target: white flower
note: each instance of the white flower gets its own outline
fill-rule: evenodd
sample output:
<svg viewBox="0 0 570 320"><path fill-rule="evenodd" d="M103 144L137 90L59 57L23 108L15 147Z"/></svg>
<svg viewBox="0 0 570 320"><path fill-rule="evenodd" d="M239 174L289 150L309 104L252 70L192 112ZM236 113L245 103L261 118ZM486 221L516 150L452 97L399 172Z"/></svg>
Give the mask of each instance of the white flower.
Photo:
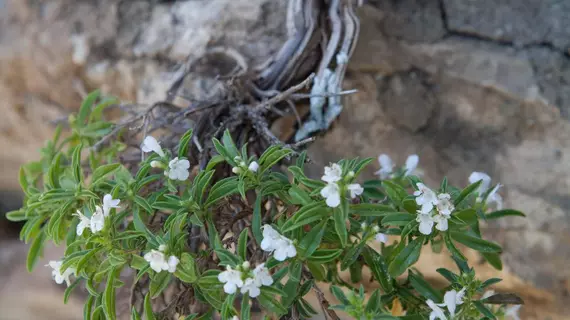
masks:
<svg viewBox="0 0 570 320"><path fill-rule="evenodd" d="M451 197L450 195L446 193L442 193L437 196L438 199L436 205L438 212L443 215L450 216L453 210L455 209L453 204L450 201Z"/></svg>
<svg viewBox="0 0 570 320"><path fill-rule="evenodd" d="M375 240L378 242L385 243L387 243L388 239L388 236L385 234L381 233L377 233L375 236Z"/></svg>
<svg viewBox="0 0 570 320"><path fill-rule="evenodd" d="M63 273L62 275L61 271L62 261L57 261L51 260L53 261L49 261L48 265L45 265L52 268L52 276L54 280L57 284L61 284L65 281L67 286L71 285L70 284L70 280L69 277L73 274L75 274L76 269L72 268L67 268Z"/></svg>
<svg viewBox="0 0 570 320"><path fill-rule="evenodd" d="M248 167L249 171L253 172L257 172L259 168L259 166L257 162L256 161L252 161L249 165Z"/></svg>
<svg viewBox="0 0 570 320"><path fill-rule="evenodd" d="M349 184L347 187L350 193L350 197L353 198L354 198L362 194L364 190L362 186L360 184L356 183L354 184Z"/></svg>
<svg viewBox="0 0 570 320"><path fill-rule="evenodd" d="M144 259L148 262L150 263L150 268L154 270L154 271L158 273L164 270L169 270L170 267L168 262L165 259L165 257L163 253L159 251L152 249L152 250L144 255ZM174 265L175 269L176 265Z"/></svg>
<svg viewBox="0 0 570 320"><path fill-rule="evenodd" d="M442 320L447 320L443 310L430 299L429 298L426 302L428 306L432 309L432 313L431 311L429 318L431 320L437 319Z"/></svg>
<svg viewBox="0 0 570 320"><path fill-rule="evenodd" d="M278 233L272 226L266 224L262 227L263 229L263 238L261 243L261 247L263 251L273 252L275 259L279 261L283 261L289 258L295 257L297 253L296 249L292 241Z"/></svg>
<svg viewBox="0 0 570 320"><path fill-rule="evenodd" d="M170 256L167 262L168 266L168 272L173 273L176 271L176 268L179 262L179 259L175 256Z"/></svg>
<svg viewBox="0 0 570 320"><path fill-rule="evenodd" d="M477 191L480 197L482 195L489 189L491 181L491 177L485 173L483 172L472 172L468 179L470 184L472 184L482 180L482 181L477 190Z"/></svg>
<svg viewBox="0 0 570 320"><path fill-rule="evenodd" d="M79 223L76 228L76 234L79 236L81 236L85 229L86 228L90 228L90 226L91 220L84 215L78 210L76 211L78 212L72 215L79 217L80 222Z"/></svg>
<svg viewBox="0 0 570 320"><path fill-rule="evenodd" d="M158 154L159 156L164 157L165 155L157 140L154 137L150 136L146 136L144 140L142 145L141 146L142 151L146 153L152 151Z"/></svg>
<svg viewBox="0 0 570 320"><path fill-rule="evenodd" d="M321 179L326 182L329 183L333 183L341 180L342 176L342 169L339 164L333 163L330 167L325 165L324 174Z"/></svg>
<svg viewBox="0 0 570 320"><path fill-rule="evenodd" d="M448 222L449 216L438 214L437 214L430 218L436 223L436 229L440 231L446 231L448 228Z"/></svg>
<svg viewBox="0 0 570 320"><path fill-rule="evenodd" d="M415 173L416 170L419 162L419 156L415 154L409 155L405 163L405 171L404 176L408 176Z"/></svg>
<svg viewBox="0 0 570 320"><path fill-rule="evenodd" d="M177 156L169 162L169 166L170 170L168 172L168 177L173 180L177 180L184 181L188 179L189 175L189 170L190 164L188 160L184 159L179 160Z"/></svg>
<svg viewBox="0 0 570 320"><path fill-rule="evenodd" d="M233 320L239 320L239 317L238 316L234 316L230 319Z"/></svg>
<svg viewBox="0 0 570 320"><path fill-rule="evenodd" d="M242 274L239 270L235 270L228 266L227 265L226 271L222 272L218 275L218 280L224 284L224 291L228 294L232 294L236 292L237 288L241 288L244 284L242 278Z"/></svg>
<svg viewBox="0 0 570 320"><path fill-rule="evenodd" d="M100 206L96 206L96 210L95 212L92 216L90 220L90 228L92 232L92 233L96 233L102 230L103 230L105 222L105 216Z"/></svg>
<svg viewBox="0 0 570 320"><path fill-rule="evenodd" d="M494 203L497 210L502 210L503 206L503 200L501 196L497 193L498 189L502 186L501 184L497 184L491 191L488 196L487 199L487 204L492 204Z"/></svg>
<svg viewBox="0 0 570 320"><path fill-rule="evenodd" d="M259 296L260 292L260 288L252 278L247 278L241 288L241 293L244 294L249 293L249 296L253 298ZM225 285L224 288L225 290Z"/></svg>
<svg viewBox="0 0 570 320"><path fill-rule="evenodd" d="M472 172L468 179L470 184L476 183L477 181L482 180L480 185L477 190L478 196L477 201L481 202L481 198L486 191L490 188L491 182L491 177L485 173L481 172ZM501 210L503 206L503 200L501 196L497 192L501 185L497 184L489 193L486 202L489 206L493 204L497 210Z"/></svg>
<svg viewBox="0 0 570 320"><path fill-rule="evenodd" d="M106 218L109 214L111 209L114 208L121 208L117 205L121 202L120 201L119 199L113 199L113 198L110 194L106 194L103 198L103 213Z"/></svg>
<svg viewBox="0 0 570 320"><path fill-rule="evenodd" d="M422 234L427 235L431 234L433 228L434 222L433 218L428 214L421 214L421 213L417 215L416 220L416 221L420 223L419 226L419 230Z"/></svg>
<svg viewBox="0 0 570 320"><path fill-rule="evenodd" d="M254 280L258 287L263 286L269 286L273 283L273 279L270 274L268 269L265 266L263 262L262 264L260 264L253 270Z"/></svg>
<svg viewBox="0 0 570 320"><path fill-rule="evenodd" d="M422 183L416 183L418 190L414 192L414 196L416 196L415 200L417 204L421 206L421 213L426 214L432 211L435 205L437 204L438 200L436 193L430 189Z"/></svg>
<svg viewBox="0 0 570 320"><path fill-rule="evenodd" d="M338 207L340 204L341 199L340 196L340 192L339 187L336 183L332 182L333 183L328 183L320 192L321 196L325 198L327 206L332 207Z"/></svg>
<svg viewBox="0 0 570 320"><path fill-rule="evenodd" d="M382 154L378 157L378 161L380 165L380 170L376 171L375 174L380 176L380 178L384 180L384 179L389 178L393 171L394 165L391 159L388 155L384 154Z"/></svg>
<svg viewBox="0 0 570 320"><path fill-rule="evenodd" d="M521 305L515 305L508 307L505 312L505 317L509 317L513 319L514 320L520 320L518 313L520 308L521 308Z"/></svg>
<svg viewBox="0 0 570 320"><path fill-rule="evenodd" d="M439 304L439 306L446 306L449 311L451 316L455 316L455 313L457 305L461 305L463 303L463 299L465 294L465 287L458 292L455 290L451 290L446 292L444 296L444 302L443 304Z"/></svg>

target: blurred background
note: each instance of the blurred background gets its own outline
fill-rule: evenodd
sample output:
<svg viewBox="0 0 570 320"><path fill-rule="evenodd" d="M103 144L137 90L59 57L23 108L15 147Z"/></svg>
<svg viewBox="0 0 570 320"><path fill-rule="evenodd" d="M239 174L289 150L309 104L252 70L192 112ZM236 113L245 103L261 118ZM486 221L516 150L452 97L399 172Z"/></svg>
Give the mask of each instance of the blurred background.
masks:
<svg viewBox="0 0 570 320"><path fill-rule="evenodd" d="M570 319L570 232L570 0L369 0L358 12L362 22L358 48L350 62L344 89L359 89L358 93L345 98L345 109L331 130L310 147L310 156L315 160L314 173L319 174L323 164L348 156L374 157L386 152L401 165L409 154L418 153L427 184L436 185L445 174L453 185L464 186L471 171L483 171L505 186L500 190L506 205L526 212L527 219L510 218L487 224L483 233L503 246L504 270L498 272L485 265L475 253L468 256L482 278L496 276L504 278L494 289L519 293L527 303L521 314L521 319ZM198 0L176 1L137 0L0 0L0 207L3 213L22 204L16 176L20 165L39 156L39 149L58 123L79 106L84 93L98 88L125 101L151 103L163 98L166 89L181 71L184 60L200 58L208 49L217 46L234 48L245 56L252 67L277 51L286 37L285 16L287 1L267 0ZM63 289L52 282L49 270L40 266L61 255L63 248L46 248L44 260L31 275L24 269L27 246L17 240L19 226L0 219L0 319L82 319L82 297L76 297L63 307ZM441 280L434 270L442 265L452 265L444 255L425 253L417 267L436 284ZM294 123L280 122L272 128L277 132L290 130ZM197 76L193 90L206 88ZM375 162L366 174L370 176L379 167Z"/></svg>

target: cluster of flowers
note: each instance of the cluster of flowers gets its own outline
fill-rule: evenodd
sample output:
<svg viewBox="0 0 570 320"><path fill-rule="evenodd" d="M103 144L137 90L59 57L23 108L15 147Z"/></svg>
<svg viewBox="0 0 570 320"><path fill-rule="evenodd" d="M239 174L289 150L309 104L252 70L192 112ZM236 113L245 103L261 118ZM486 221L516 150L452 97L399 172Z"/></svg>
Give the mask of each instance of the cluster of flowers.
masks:
<svg viewBox="0 0 570 320"><path fill-rule="evenodd" d="M224 291L229 294L234 294L239 287L242 294L249 293L249 297L256 298L260 293L261 286L268 286L272 284L273 280L269 272L264 263L260 264L254 269L250 271L250 265L247 261L235 269L227 266L225 271L218 275L218 280L224 284ZM261 248L265 251L272 253L275 259L279 261L284 261L288 258L292 258L297 255L297 251L292 240L289 239L280 234L270 225L263 225L263 238L261 244Z"/></svg>
<svg viewBox="0 0 570 320"><path fill-rule="evenodd" d="M160 245L158 250L153 249L149 252L144 255L144 259L150 264L150 268L154 270L154 271L158 273L162 271L167 271L171 273L174 273L179 262L179 260L176 256L172 255L167 259L164 253L166 246L164 245Z"/></svg>
<svg viewBox="0 0 570 320"><path fill-rule="evenodd" d="M378 226L374 226L373 225L372 230L374 233L374 237L375 241L382 243L384 243L384 244L388 242L388 236L385 234L380 232L380 227ZM367 231L369 226L368 225L366 222L364 222L360 225L364 233L365 232Z"/></svg>
<svg viewBox="0 0 570 320"><path fill-rule="evenodd" d="M169 161L167 169L166 166L162 161L165 156L164 152L160 146L159 142L152 136L147 136L144 140L141 148L143 152L154 152L158 154L161 158L161 160L157 160L151 161L151 167L156 168L165 168L164 174L170 179L175 180L185 181L189 178L189 174L190 162L185 159L180 159L177 157Z"/></svg>
<svg viewBox="0 0 570 320"><path fill-rule="evenodd" d="M341 190L343 190L342 178L342 169L340 165L334 163L329 166L325 166L324 174L321 179L328 183L320 192L321 196L325 198L327 206L335 208L339 206L341 201ZM362 194L364 190L360 184L357 183L347 184L346 188L349 192L352 199ZM354 172L349 172L346 178L351 180L354 176Z"/></svg>
<svg viewBox="0 0 570 320"><path fill-rule="evenodd" d="M374 173L379 176L382 180L395 177L394 168L395 166L391 158L386 154L381 154L378 158L378 163L379 161L380 169ZM415 154L411 154L407 159L405 163L404 172L404 176L414 175L419 175L417 168L419 161L419 156Z"/></svg>
<svg viewBox="0 0 570 320"><path fill-rule="evenodd" d="M113 197L109 194L106 194L103 198L103 206L96 206L95 213L89 218L87 217L78 210L74 216L78 217L80 221L76 228L76 232L78 236L81 236L86 228L90 229L93 234L97 233L103 229L105 224L105 218L108 217L112 208L120 208L119 206L120 200L111 198Z"/></svg>
<svg viewBox="0 0 570 320"><path fill-rule="evenodd" d="M248 170L252 172L257 172L259 168L259 164L255 161L252 161L248 166L246 163L240 156L235 156L234 161L239 165L237 166L232 168L232 172L235 174L241 174L239 173L246 171L244 170Z"/></svg>
<svg viewBox="0 0 570 320"><path fill-rule="evenodd" d="M437 194L422 183L416 183L418 190L414 192L415 200L420 209L417 211L418 215L416 219L419 223L419 230L422 234L427 235L431 234L435 222L436 225L436 230L445 231L448 229L448 219L450 218L451 214L455 208L450 200L451 198L449 194L445 193Z"/></svg>

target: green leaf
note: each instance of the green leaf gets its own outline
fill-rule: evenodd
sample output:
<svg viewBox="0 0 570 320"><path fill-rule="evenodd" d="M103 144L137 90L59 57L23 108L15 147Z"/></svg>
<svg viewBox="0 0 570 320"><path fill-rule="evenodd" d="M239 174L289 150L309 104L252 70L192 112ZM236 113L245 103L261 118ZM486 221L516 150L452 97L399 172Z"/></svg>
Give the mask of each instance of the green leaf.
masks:
<svg viewBox="0 0 570 320"><path fill-rule="evenodd" d="M116 170L122 165L118 163L113 163L115 164L111 164L103 165L95 169L92 175L91 180L92 180L91 185L95 186L102 182L104 178L108 175L112 173Z"/></svg>
<svg viewBox="0 0 570 320"><path fill-rule="evenodd" d="M103 310L107 319L111 320L116 319L115 300L115 288L114 284L116 273L114 267L108 274L107 282L106 285L103 298Z"/></svg>
<svg viewBox="0 0 570 320"><path fill-rule="evenodd" d="M26 265L28 272L32 271L39 258L42 254L44 242L45 242L46 238L45 232L42 230L34 240L32 243L28 252L27 258Z"/></svg>
<svg viewBox="0 0 570 320"><path fill-rule="evenodd" d="M390 264L388 268L389 274L395 277L399 276L403 273L412 265L418 260L424 238L422 237L418 237L410 242L394 259Z"/></svg>
<svg viewBox="0 0 570 320"><path fill-rule="evenodd" d="M343 291L338 287L334 285L330 287L330 290L333 295L341 304L346 305L351 305L350 301L348 299Z"/></svg>
<svg viewBox="0 0 570 320"><path fill-rule="evenodd" d="M20 183L21 188L26 195L30 195L28 193L29 184L27 179L26 174L24 167L20 167L19 172L19 185Z"/></svg>
<svg viewBox="0 0 570 320"><path fill-rule="evenodd" d="M304 190L295 185L291 185L291 186L288 192L292 199L292 204L305 205L311 203L311 199L308 193Z"/></svg>
<svg viewBox="0 0 570 320"><path fill-rule="evenodd" d="M215 203L222 198L237 193L238 177L232 176L221 180L214 184L211 189L205 204L205 207L208 207Z"/></svg>
<svg viewBox="0 0 570 320"><path fill-rule="evenodd" d="M16 210L8 212L5 215L6 219L13 222L19 222L24 221L28 219L26 216L26 210L22 209L18 209L20 210Z"/></svg>
<svg viewBox="0 0 570 320"><path fill-rule="evenodd" d="M210 171L201 171L197 176L194 181L192 193L193 200L202 205L204 195L209 184L215 172L214 169Z"/></svg>
<svg viewBox="0 0 570 320"><path fill-rule="evenodd" d="M230 265L228 266L234 267L240 264L241 262L239 258L230 252L224 249L216 249L215 252L218 257L220 261L219 265L226 266Z"/></svg>
<svg viewBox="0 0 570 320"><path fill-rule="evenodd" d="M307 258L310 261L317 263L322 264L333 261L337 258L342 254L343 250L339 249L317 249L312 255Z"/></svg>
<svg viewBox="0 0 570 320"><path fill-rule="evenodd" d="M262 220L262 216L261 212L262 208L262 196L258 193L256 197L256 200L254 204L252 222L252 232L255 239L258 245L260 245L263 238L262 233L261 227Z"/></svg>
<svg viewBox="0 0 570 320"><path fill-rule="evenodd" d="M135 195L133 199L135 203L136 203L146 211L151 214L155 211L153 209L152 207L148 202L148 201L140 196L136 195Z"/></svg>
<svg viewBox="0 0 570 320"><path fill-rule="evenodd" d="M483 289L494 284L498 283L502 281L502 279L498 278L492 278L485 281L481 284L480 289Z"/></svg>
<svg viewBox="0 0 570 320"><path fill-rule="evenodd" d="M491 242L460 232L454 231L449 231L450 235L452 239L458 242L463 244L468 247L476 250L482 252L501 252L502 248L498 244Z"/></svg>
<svg viewBox="0 0 570 320"><path fill-rule="evenodd" d="M309 233L304 236L298 246L300 256L305 257L311 256L313 253L319 246L321 244L322 238L326 228L328 220L325 220L320 223L314 226Z"/></svg>
<svg viewBox="0 0 570 320"><path fill-rule="evenodd" d="M109 98L105 98L100 102L93 108L88 120L91 122L101 121L102 115L104 109L112 105L120 103L118 99L113 97L107 97Z"/></svg>
<svg viewBox="0 0 570 320"><path fill-rule="evenodd" d="M240 319L245 320L251 320L251 307L249 295L247 293L242 296L241 306L241 310Z"/></svg>
<svg viewBox="0 0 570 320"><path fill-rule="evenodd" d="M453 283L457 282L459 278L459 276L447 269L443 268L438 268L436 271L450 282Z"/></svg>
<svg viewBox="0 0 570 320"><path fill-rule="evenodd" d="M244 228L241 233L238 240L238 254L241 258L243 261L247 261L247 253L248 233L248 229Z"/></svg>
<svg viewBox="0 0 570 320"><path fill-rule="evenodd" d="M287 232L298 228L321 219L329 216L330 208L323 206L323 202L316 202L302 207L288 220L285 223L282 227L283 232ZM342 219L339 211L337 214Z"/></svg>
<svg viewBox="0 0 570 320"><path fill-rule="evenodd" d="M60 188L59 178L60 176L60 165L62 157L62 153L58 153L54 158L48 171L48 185L52 188L50 189L56 188Z"/></svg>
<svg viewBox="0 0 570 320"><path fill-rule="evenodd" d="M416 219L416 215L411 214L407 213L402 213L396 212L398 213L390 213L385 215L381 222L383 224L381 225L403 226L407 225L410 221L414 221Z"/></svg>
<svg viewBox="0 0 570 320"><path fill-rule="evenodd" d="M388 272L388 268L385 261L384 257L377 252L373 249L368 246L365 246L363 252L364 261L368 266L371 270L374 277L380 284L382 288L385 292L391 292L393 289L392 278Z"/></svg>
<svg viewBox="0 0 570 320"><path fill-rule="evenodd" d="M489 319L496 319L496 318L493 312L487 308L484 304L479 301L473 301L473 303L477 310L484 316Z"/></svg>
<svg viewBox="0 0 570 320"><path fill-rule="evenodd" d="M352 247L347 250L342 260L340 265L341 271L343 271L347 269L350 265L354 264L362 252L363 246L359 244Z"/></svg>
<svg viewBox="0 0 570 320"><path fill-rule="evenodd" d="M178 157L186 157L190 142L192 138L193 131L194 130L190 129L180 138L178 148Z"/></svg>
<svg viewBox="0 0 570 320"><path fill-rule="evenodd" d="M225 148L229 154L231 159L233 160L236 156L239 156L239 151L236 146L231 136L230 132L227 128L223 133L222 140L223 144Z"/></svg>
<svg viewBox="0 0 570 320"><path fill-rule="evenodd" d="M171 279L171 274L168 272L163 272L165 271L158 273L157 273L151 280L149 292L151 296L153 299L157 297L167 288L169 284Z"/></svg>
<svg viewBox="0 0 570 320"><path fill-rule="evenodd" d="M99 96L100 95L100 91L99 90L95 90L87 95L87 96L82 103L78 112L77 121L77 123L79 127L83 127L91 112L92 105L93 105Z"/></svg>
<svg viewBox="0 0 570 320"><path fill-rule="evenodd" d="M508 216L526 217L527 216L523 213L519 211L510 209L505 209L507 210L501 210L492 212L484 216L488 220L496 219Z"/></svg>
<svg viewBox="0 0 570 320"><path fill-rule="evenodd" d="M279 149L273 152L265 157L263 157L265 154L260 157L260 164L259 162L260 167L258 173L258 174L262 174L280 161L284 158L291 154L292 150L279 147Z"/></svg>
<svg viewBox="0 0 570 320"><path fill-rule="evenodd" d="M64 304L68 304L67 303L72 292L75 288L79 284L81 279L77 278L71 285L67 287L64 293Z"/></svg>
<svg viewBox="0 0 570 320"><path fill-rule="evenodd" d="M442 301L443 296L441 292L432 287L424 278L419 275L410 272L409 279L410 283L415 290L423 296L428 299L435 301Z"/></svg>
<svg viewBox="0 0 570 320"><path fill-rule="evenodd" d="M482 180L480 180L468 186L464 189L461 192L457 198L455 199L454 204L456 207L466 198L471 194L477 190L482 182Z"/></svg>
<svg viewBox="0 0 570 320"><path fill-rule="evenodd" d="M144 299L144 314L146 318L146 320L156 320L156 319L153 312L152 307L150 300L150 293L146 295Z"/></svg>
<svg viewBox="0 0 570 320"><path fill-rule="evenodd" d="M140 316L137 312L135 307L133 306L131 310L131 320L142 320Z"/></svg>
<svg viewBox="0 0 570 320"><path fill-rule="evenodd" d="M272 296L268 293L262 292L257 298L259 302L263 307L266 310L279 316L282 315L286 314L288 312L286 308Z"/></svg>
<svg viewBox="0 0 570 320"><path fill-rule="evenodd" d="M456 247L451 239L450 234L449 232L446 232L443 237L445 245L452 255L454 257L462 261L467 261L467 259L457 247Z"/></svg>
<svg viewBox="0 0 570 320"><path fill-rule="evenodd" d="M82 145L80 144L73 149L72 154L72 163L71 167L73 171L73 174L74 180L77 184L78 183L82 182L82 178L81 159L81 155Z"/></svg>
<svg viewBox="0 0 570 320"><path fill-rule="evenodd" d="M290 306L293 302L297 296L297 292L301 278L302 267L302 263L298 262L292 262L289 266L289 278L284 287L284 291L286 296L282 298L282 304L286 307Z"/></svg>
<svg viewBox="0 0 570 320"><path fill-rule="evenodd" d="M407 193L405 189L401 186L395 183L388 180L383 180L382 184L386 193L393 203L400 205L404 198L406 198L408 194Z"/></svg>
<svg viewBox="0 0 570 320"><path fill-rule="evenodd" d="M347 227L345 221L346 221L341 213L342 212L334 212L333 215L334 223L334 227L338 237L339 237L341 246L342 247L344 248L347 244L348 234Z"/></svg>
<svg viewBox="0 0 570 320"><path fill-rule="evenodd" d="M470 209L463 210L459 212L457 212L452 215L452 220L450 221L456 223L458 222L462 225L471 225L476 224L478 220L476 211L474 209L468 208Z"/></svg>
<svg viewBox="0 0 570 320"><path fill-rule="evenodd" d="M81 258L78 262L76 266L76 273L81 273L87 263L92 258L102 249L103 249L102 245L101 247L97 247L92 249Z"/></svg>
<svg viewBox="0 0 570 320"><path fill-rule="evenodd" d="M382 217L389 213L393 213L396 211L393 207L385 205L373 203L362 203L360 204L356 204L350 205L350 212L357 215L361 217Z"/></svg>
<svg viewBox="0 0 570 320"><path fill-rule="evenodd" d="M485 299L479 300L483 303L488 304L509 304L520 305L524 304L524 302L521 298L514 294L510 293L497 293Z"/></svg>
<svg viewBox="0 0 570 320"><path fill-rule="evenodd" d="M179 265L176 270L175 275L177 277L184 282L189 283L193 283L197 280L197 276L195 262L193 257L189 253L184 252L181 257Z"/></svg>
<svg viewBox="0 0 570 320"><path fill-rule="evenodd" d="M365 311L369 313L375 314L380 313L382 305L381 296L379 289L376 289L369 298Z"/></svg>
<svg viewBox="0 0 570 320"><path fill-rule="evenodd" d="M482 255L488 263L496 269L498 270L502 270L503 265L499 254L498 253L494 253L482 252Z"/></svg>

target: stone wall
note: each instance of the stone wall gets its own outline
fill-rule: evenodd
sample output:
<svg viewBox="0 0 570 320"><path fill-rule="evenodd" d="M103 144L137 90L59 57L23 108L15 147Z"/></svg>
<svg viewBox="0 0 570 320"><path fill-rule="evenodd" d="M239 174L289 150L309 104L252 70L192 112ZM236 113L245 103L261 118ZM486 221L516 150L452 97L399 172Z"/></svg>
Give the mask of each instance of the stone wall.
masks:
<svg viewBox="0 0 570 320"><path fill-rule="evenodd" d="M317 175L324 164L345 156L377 156L380 152L389 153L401 163L409 153L418 153L427 183L436 184L445 173L454 184L464 185L471 170L485 171L505 186L501 191L507 205L527 212L528 219L508 219L485 226L485 234L504 245L506 267L502 275L507 279L501 288L520 292L533 304L525 310L529 318L561 317L568 312L569 270L570 182L570 57L570 3L553 0L371 0L359 11L362 21L359 45L351 62L345 88L358 88L360 93L346 98L344 111L332 130L310 147L311 155L317 164L313 170ZM1 166L0 185L5 191L17 189L17 168L24 162L38 156L37 150L59 121L78 106L85 91L98 88L129 101L150 102L160 99L173 78L180 72L186 57L197 58L215 46L232 47L244 54L250 67L278 49L284 38L285 2L265 0L200 0L178 1L139 0L64 0L40 1L0 0L0 127ZM427 256L421 267L435 280L431 266L439 257ZM203 92L205 84L196 79L190 92ZM478 264L474 254L470 262Z"/></svg>

